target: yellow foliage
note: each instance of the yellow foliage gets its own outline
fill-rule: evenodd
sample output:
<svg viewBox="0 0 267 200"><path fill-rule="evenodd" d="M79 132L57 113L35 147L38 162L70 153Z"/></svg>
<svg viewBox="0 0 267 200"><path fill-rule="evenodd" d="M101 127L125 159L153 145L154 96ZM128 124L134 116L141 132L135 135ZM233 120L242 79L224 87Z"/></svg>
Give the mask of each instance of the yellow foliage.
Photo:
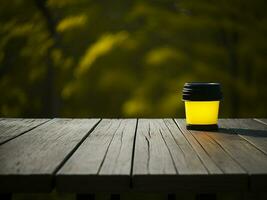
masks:
<svg viewBox="0 0 267 200"><path fill-rule="evenodd" d="M51 51L51 56L55 64L58 65L62 62L62 53L60 49L53 49L52 53Z"/></svg>
<svg viewBox="0 0 267 200"><path fill-rule="evenodd" d="M60 21L57 27L57 31L59 32L63 32L67 30L69 30L73 28L82 27L87 21L87 16L84 14L80 14L82 15L79 15L67 17Z"/></svg>
<svg viewBox="0 0 267 200"><path fill-rule="evenodd" d="M163 99L159 101L159 103L158 107L160 108L161 112L163 115L167 115L178 116L178 113L176 113L179 107L183 106L182 104L181 97L181 93L177 93L179 92L175 93L171 93L162 98Z"/></svg>
<svg viewBox="0 0 267 200"><path fill-rule="evenodd" d="M13 37L20 36L25 36L29 34L30 34L33 29L35 25L32 23L23 23L25 24L21 24L17 25L19 24L14 25L14 26L10 33L10 36L15 36Z"/></svg>
<svg viewBox="0 0 267 200"><path fill-rule="evenodd" d="M79 64L77 69L76 74L78 76L82 74L88 70L97 58L106 54L110 51L117 45L124 41L128 36L128 33L124 31L122 31L115 34L106 34L104 35L97 41L91 46L88 48L81 60Z"/></svg>
<svg viewBox="0 0 267 200"><path fill-rule="evenodd" d="M127 116L135 116L139 114L144 114L145 112L148 108L148 107L145 102L144 100L130 100L126 102L125 102L123 106L123 111L126 117Z"/></svg>
<svg viewBox="0 0 267 200"><path fill-rule="evenodd" d="M62 90L61 92L61 96L63 99L67 99L73 94L73 90L74 92L76 88L77 90L76 85L76 84L71 82L71 83L66 84Z"/></svg>
<svg viewBox="0 0 267 200"><path fill-rule="evenodd" d="M154 49L147 53L145 60L147 64L154 65L162 64L163 63L171 59L176 59L180 60L184 58L184 55L180 52L179 52L172 48L166 47L160 47L162 48L158 48Z"/></svg>

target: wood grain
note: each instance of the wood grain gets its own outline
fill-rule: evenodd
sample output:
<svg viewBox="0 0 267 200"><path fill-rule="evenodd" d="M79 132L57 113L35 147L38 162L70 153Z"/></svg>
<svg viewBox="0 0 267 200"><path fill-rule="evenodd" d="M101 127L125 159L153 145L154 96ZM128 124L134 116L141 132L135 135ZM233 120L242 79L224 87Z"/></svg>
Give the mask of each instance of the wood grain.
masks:
<svg viewBox="0 0 267 200"><path fill-rule="evenodd" d="M23 192L48 192L55 187L58 191L79 193L104 192L140 191L151 192L164 192L173 193L182 191L199 192L241 191L254 192L267 192L267 119L219 119L219 130L212 132L187 130L184 119L57 119L50 120L42 119L14 119L0 118L0 142L2 137L4 142L0 146L0 193Z"/></svg>
<svg viewBox="0 0 267 200"><path fill-rule="evenodd" d="M137 120L135 119L103 119L98 126L83 143L79 148L65 164L57 174L56 180L57 184L57 190L67 192L78 192L82 193L86 192L99 191L129 190L131 175L130 177L135 132Z"/></svg>
<svg viewBox="0 0 267 200"><path fill-rule="evenodd" d="M207 132L208 135L212 138L230 155L248 172L251 174L255 173L259 174L264 173L266 173L267 169L267 156L262 152L258 150L255 146L250 144L250 142L249 142L238 135L235 133L239 131L225 128L224 127L225 124L220 121L220 123L221 129L217 132ZM250 128L253 130L253 127ZM231 126L233 125L229 125L229 127Z"/></svg>
<svg viewBox="0 0 267 200"><path fill-rule="evenodd" d="M221 132L226 131L237 134L241 137L246 140L267 155L267 125L263 124L258 121L251 119L223 119L219 121L221 128ZM225 129L227 130L222 130Z"/></svg>
<svg viewBox="0 0 267 200"><path fill-rule="evenodd" d="M0 121L0 145L14 138L19 136L32 129L50 120L48 119L31 119L13 118L2 118Z"/></svg>
<svg viewBox="0 0 267 200"><path fill-rule="evenodd" d="M158 123L154 124L157 125L160 132L166 144L173 159L176 168L178 172L178 174L191 175L198 174L208 174L208 172L204 166L194 150L188 142L177 126L172 119L164 119L162 124L161 120L160 119Z"/></svg>
<svg viewBox="0 0 267 200"><path fill-rule="evenodd" d="M207 153L203 147L201 145L195 138L191 133L191 132L186 129L185 123L183 119L175 119L175 121L177 124L177 125L187 140L191 145L194 150L204 164L204 165L209 173L210 174L223 174L223 172L211 158Z"/></svg>
<svg viewBox="0 0 267 200"><path fill-rule="evenodd" d="M12 140L0 146L0 192L46 192L51 190L53 185L52 184L53 175L61 165L68 157L84 137L86 137L90 130L95 126L99 119L54 119Z"/></svg>
<svg viewBox="0 0 267 200"><path fill-rule="evenodd" d="M207 169L212 169L212 171L209 171L210 176L218 177L216 181L212 184L217 184L218 189L221 187L227 190L246 190L248 187L248 179L246 171L219 145L211 138L207 134L207 132L199 131L187 130L185 120L180 119L176 119L177 125L182 131L186 138L188 138L192 145L192 146L196 146L200 145L202 148L195 148L199 155L201 155L201 158L204 157L202 160ZM208 156L202 156L206 154Z"/></svg>
<svg viewBox="0 0 267 200"><path fill-rule="evenodd" d="M195 138L209 156L223 172L225 174L244 174L246 173L242 168L232 157L227 154L223 148L211 138L208 136L207 132L199 131L195 131L191 130L189 131L185 129L186 125L184 120L183 120L178 121L178 122L183 131L183 133L187 135L190 134ZM208 163L204 163L207 167L208 167Z"/></svg>
<svg viewBox="0 0 267 200"><path fill-rule="evenodd" d="M137 130L135 153L133 167L133 186L135 190L169 191L167 192L183 190L200 191L227 190L234 190L236 189L243 190L247 188L247 183L245 173L241 168L236 169L236 173L228 174L223 174L214 162L205 151L196 153L195 150L199 150L200 146L195 148L194 145L199 143L196 140L191 138L194 142L190 143L172 119L155 119L151 120L147 119L140 119ZM202 158L208 159L208 163L212 163L213 166L204 167ZM208 168L213 169L213 174L209 174ZM234 162L227 154L225 157ZM218 173L214 174L216 169ZM198 156L202 153L202 157ZM239 166L235 163L238 168Z"/></svg>
<svg viewBox="0 0 267 200"><path fill-rule="evenodd" d="M221 129L219 131L227 136L223 142L217 135L214 135L217 139L220 144L230 153L232 157L238 161L249 174L250 182L250 189L254 191L267 191L267 185L266 181L267 175L267 127L264 123L251 119L223 119L219 121ZM236 134L241 137L241 139L235 135Z"/></svg>
<svg viewBox="0 0 267 200"><path fill-rule="evenodd" d="M259 122L264 124L267 125L267 118L256 118L253 120L259 121Z"/></svg>

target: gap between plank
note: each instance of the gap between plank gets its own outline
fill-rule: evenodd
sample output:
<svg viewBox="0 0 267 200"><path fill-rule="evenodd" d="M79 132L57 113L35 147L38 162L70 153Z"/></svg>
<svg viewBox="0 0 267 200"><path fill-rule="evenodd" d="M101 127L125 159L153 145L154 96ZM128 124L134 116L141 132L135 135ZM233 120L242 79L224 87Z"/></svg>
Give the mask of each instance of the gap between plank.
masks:
<svg viewBox="0 0 267 200"><path fill-rule="evenodd" d="M176 165L172 154L168 145L167 144L167 143L164 137L163 136L161 129L160 131L161 126L159 129L159 130L161 137L164 142L165 146L166 146L171 158L174 168L176 172L176 174L179 174L178 170ZM164 121L163 122L165 126L167 126ZM178 148L180 148L179 146Z"/></svg>
<svg viewBox="0 0 267 200"><path fill-rule="evenodd" d="M265 125L267 125L267 123L259 119L255 118L253 120Z"/></svg>
<svg viewBox="0 0 267 200"><path fill-rule="evenodd" d="M262 153L266 155L267 155L267 152L266 152L259 147L251 141L250 140L246 138L241 135L240 136L237 132L237 135L248 143Z"/></svg>
<svg viewBox="0 0 267 200"><path fill-rule="evenodd" d="M180 127L177 121L173 118L173 120L176 125L184 137L192 148L196 154L200 161L203 165L206 170L207 170L208 174L212 174L211 173L208 168L205 164L203 160L202 161L201 156L199 156L198 152L197 152L191 143L184 134L184 133ZM211 160L218 169L223 173L225 172L217 165L217 164L212 158L202 145L193 135L189 130L189 132L190 134L196 142L197 143L198 143L203 150Z"/></svg>
<svg viewBox="0 0 267 200"><path fill-rule="evenodd" d="M248 139L234 130L233 132L237 135L242 139L244 140L252 146L258 150L262 153L266 155L267 155L267 152L259 147L255 144L254 143L253 141L250 141L250 139ZM251 120L258 122L256 123L259 123L265 125L267 125L266 123L260 120L254 118L254 119ZM230 129L228 128L227 128L225 129Z"/></svg>
<svg viewBox="0 0 267 200"><path fill-rule="evenodd" d="M216 143L217 143L218 147L219 145L223 151L228 155L229 155L230 158L238 164L236 165L239 165L244 171L245 172L248 174L249 174L248 170L242 166L240 162L235 158L234 157L228 150L223 147L224 146L219 143L221 142L219 142L211 136L208 134L204 132L204 134ZM236 136L241 138L243 140L243 138L239 136L236 132L234 132ZM251 145L247 140L244 140L246 142L250 144Z"/></svg>
<svg viewBox="0 0 267 200"><path fill-rule="evenodd" d="M134 158L135 152L136 138L137 134L138 124L139 119L137 117L136 121L136 125L133 144L132 156L131 163L130 178L130 188L133 188L133 174Z"/></svg>
<svg viewBox="0 0 267 200"><path fill-rule="evenodd" d="M37 125L33 127L28 129L29 130L24 131L17 135L2 142L0 142L0 145L2 145L20 136L38 127L42 125L51 121L53 119L46 119L48 120L43 122L39 124L37 124Z"/></svg>
<svg viewBox="0 0 267 200"><path fill-rule="evenodd" d="M53 177L60 169L67 161L74 153L86 139L95 129L101 121L103 119L99 119L99 121L95 123L95 124L76 145L70 152L70 153L67 154L63 160L56 168L52 174L53 174ZM53 178L52 183L52 187L54 187L55 183L55 179Z"/></svg>
<svg viewBox="0 0 267 200"><path fill-rule="evenodd" d="M116 133L119 129L121 125L122 121L122 119L119 119L120 121L118 126L114 132L114 134L112 136L111 140L108 145L103 158L98 169L97 174L99 174L103 165L105 160L108 153L108 151L113 140Z"/></svg>
<svg viewBox="0 0 267 200"><path fill-rule="evenodd" d="M237 134L251 145L257 149L264 154L267 155L267 152L259 147L251 141L245 137L241 135L237 132ZM264 121L262 121L259 119L254 118L253 120L252 118L252 120L264 125L267 125Z"/></svg>

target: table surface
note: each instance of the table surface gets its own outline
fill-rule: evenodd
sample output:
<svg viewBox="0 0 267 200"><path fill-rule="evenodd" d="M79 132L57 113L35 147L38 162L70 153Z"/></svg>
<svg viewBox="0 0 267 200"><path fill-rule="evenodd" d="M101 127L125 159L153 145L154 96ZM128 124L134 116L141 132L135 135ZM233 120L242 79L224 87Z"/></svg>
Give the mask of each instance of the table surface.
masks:
<svg viewBox="0 0 267 200"><path fill-rule="evenodd" d="M185 119L87 119L34 119L0 118L0 193L15 192L48 192L55 188L59 191L80 193L102 191L148 191L168 192L183 191L267 191L267 119L219 119L220 129L214 132L186 130Z"/></svg>

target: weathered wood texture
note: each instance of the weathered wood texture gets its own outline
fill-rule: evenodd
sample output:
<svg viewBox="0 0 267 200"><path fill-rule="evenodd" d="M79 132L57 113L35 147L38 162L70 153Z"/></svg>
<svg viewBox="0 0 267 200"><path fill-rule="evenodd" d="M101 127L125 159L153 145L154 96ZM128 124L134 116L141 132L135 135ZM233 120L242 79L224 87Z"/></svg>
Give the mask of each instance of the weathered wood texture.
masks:
<svg viewBox="0 0 267 200"><path fill-rule="evenodd" d="M235 133L237 134L251 144L267 155L267 125L264 124L258 121L251 119L221 119L223 120L219 120L220 126L221 124L221 130L220 128L219 132L225 132ZM225 128L226 130L223 129Z"/></svg>
<svg viewBox="0 0 267 200"><path fill-rule="evenodd" d="M177 123L179 127L183 133L187 138L192 137L200 144L202 149L206 153L200 152L203 154L207 154L211 160L209 160L208 164L205 159L203 162L207 168L207 169L211 168L208 166L213 162L215 166L219 169L218 174L244 174L246 173L237 162L236 162L223 150L219 144L218 144L207 135L207 132L199 131L187 130L186 127L185 120L176 120ZM211 171L211 174L217 174L213 171ZM193 142L192 145L196 145Z"/></svg>
<svg viewBox="0 0 267 200"><path fill-rule="evenodd" d="M254 119L257 121L266 125L267 125L267 118L256 118L258 119Z"/></svg>
<svg viewBox="0 0 267 200"><path fill-rule="evenodd" d="M61 165L68 157L82 140L96 124L100 120L96 119L54 119L10 141L0 146L0 192L49 192L52 188L52 179L54 174Z"/></svg>
<svg viewBox="0 0 267 200"><path fill-rule="evenodd" d="M223 119L219 121L221 129L216 133L210 133L208 134L230 154L249 174L251 190L263 190L267 191L267 181L266 183L267 175L267 126L255 120L251 119Z"/></svg>
<svg viewBox="0 0 267 200"><path fill-rule="evenodd" d="M191 131L187 131L182 120L176 120L180 127L171 119L162 119L152 120L140 119L137 130L136 141L135 154L133 166L133 187L138 190L170 191L187 190L196 191L243 190L247 190L247 185L246 172L227 154L215 143L208 138L201 135L197 138ZM220 167L222 163L225 167ZM202 139L200 143L198 138Z"/></svg>
<svg viewBox="0 0 267 200"><path fill-rule="evenodd" d="M101 191L128 190L130 186L132 156L137 119L103 119L95 129L65 164L57 174L56 180L57 188L58 190L66 192L80 192L80 193L96 191Z"/></svg>
<svg viewBox="0 0 267 200"><path fill-rule="evenodd" d="M36 120L21 123L22 119L5 119L1 118L0 123L7 124L0 127L0 135L5 134L9 141L0 144L0 193L23 192L48 192L54 187L61 192L91 193L100 191L107 192L132 191L163 192L174 193L179 191L206 192L231 191L235 192L250 191L256 191L267 192L267 119L219 119L219 130L212 132L186 130L185 119L101 119L55 119L34 124Z"/></svg>
<svg viewBox="0 0 267 200"><path fill-rule="evenodd" d="M48 119L24 119L16 118L18 119L10 118L1 118L0 121L0 144L2 144L34 128L48 121Z"/></svg>
<svg viewBox="0 0 267 200"><path fill-rule="evenodd" d="M267 126L252 119L219 119L220 130L214 132L190 131L202 146L202 147L218 165L222 169L225 174L234 173L246 173L247 175L249 190L265 191L267 187L266 181L267 167L267 161L266 152L267 144L266 140L267 134L266 130ZM185 127L185 123L184 120L175 120L180 124L184 124L183 127ZM185 128L184 132L189 132ZM209 143L213 145L213 149Z"/></svg>

